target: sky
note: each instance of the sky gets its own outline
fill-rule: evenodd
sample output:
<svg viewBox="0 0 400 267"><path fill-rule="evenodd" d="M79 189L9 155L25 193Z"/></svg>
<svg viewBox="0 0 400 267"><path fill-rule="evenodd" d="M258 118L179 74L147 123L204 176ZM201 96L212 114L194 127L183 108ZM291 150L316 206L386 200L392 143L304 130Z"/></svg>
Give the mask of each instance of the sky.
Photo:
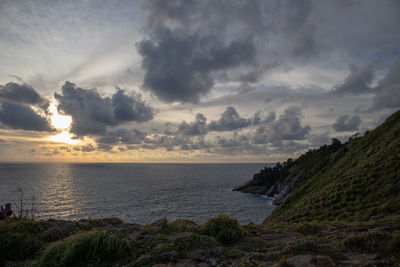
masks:
<svg viewBox="0 0 400 267"><path fill-rule="evenodd" d="M332 137L344 142L351 136L374 128L400 108L400 1L343 0L329 1L307 0L266 1L222 0L181 0L113 1L97 0L69 1L47 0L1 0L0 5L0 161L75 162L239 162L276 162L295 157L306 151L331 142Z"/></svg>

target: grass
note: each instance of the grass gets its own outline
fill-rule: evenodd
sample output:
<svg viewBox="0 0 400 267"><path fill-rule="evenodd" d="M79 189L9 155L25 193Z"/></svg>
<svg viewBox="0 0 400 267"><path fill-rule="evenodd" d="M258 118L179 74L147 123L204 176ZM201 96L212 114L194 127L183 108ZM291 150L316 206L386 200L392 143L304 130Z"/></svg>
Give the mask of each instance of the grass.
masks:
<svg viewBox="0 0 400 267"><path fill-rule="evenodd" d="M230 217L226 215L220 214L214 218L210 219L206 222L202 228L201 232L204 234L209 235L213 237L220 242L226 244L231 244L235 243L239 241L244 237L244 233L240 225L237 220Z"/></svg>
<svg viewBox="0 0 400 267"><path fill-rule="evenodd" d="M290 179L299 178L299 182L284 203L277 207L267 221L294 223L301 223L313 221L318 222L342 222L346 223L361 222L369 224L397 224L400 213L400 163L400 110L390 117L381 125L374 130L367 133L362 137L354 138L344 144L326 145L316 150L311 150L290 163L283 163L286 175L282 179ZM284 166L293 166L286 170ZM268 176L263 176L265 180L269 180Z"/></svg>
<svg viewBox="0 0 400 267"><path fill-rule="evenodd" d="M121 262L129 258L134 256L134 250L135 246L134 242L118 233L102 232L97 232L93 233L87 233L54 247L44 254L38 266L107 266Z"/></svg>

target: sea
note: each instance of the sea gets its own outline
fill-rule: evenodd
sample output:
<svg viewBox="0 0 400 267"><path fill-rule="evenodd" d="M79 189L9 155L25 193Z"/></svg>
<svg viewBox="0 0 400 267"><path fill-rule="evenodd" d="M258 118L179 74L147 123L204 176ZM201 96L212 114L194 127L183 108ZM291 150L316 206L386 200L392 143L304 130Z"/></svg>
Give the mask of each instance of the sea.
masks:
<svg viewBox="0 0 400 267"><path fill-rule="evenodd" d="M268 217L273 210L272 199L263 196L231 191L233 188L251 179L255 174L267 164L116 164L37 163L1 163L0 168L0 203L4 206L6 202L11 202L15 212L16 205L22 199L25 210L32 210L38 219L53 218L73 220L88 218L118 217L127 222L146 224L165 217L169 220L180 219L189 219L201 224L208 219L222 213L232 216L244 224L251 222L260 223Z"/></svg>

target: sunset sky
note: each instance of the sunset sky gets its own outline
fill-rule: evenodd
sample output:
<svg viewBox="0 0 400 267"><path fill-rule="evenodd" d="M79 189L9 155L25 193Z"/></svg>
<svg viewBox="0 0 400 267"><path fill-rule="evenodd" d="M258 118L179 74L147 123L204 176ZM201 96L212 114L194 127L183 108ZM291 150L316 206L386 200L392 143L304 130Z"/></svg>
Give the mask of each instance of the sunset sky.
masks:
<svg viewBox="0 0 400 267"><path fill-rule="evenodd" d="M0 6L0 161L135 162L277 162L330 142L333 136L345 141L349 136L375 127L400 107L400 1L341 0L331 1L294 0L290 1L194 0L105 1L101 0L68 1L46 0L29 1L2 0Z"/></svg>

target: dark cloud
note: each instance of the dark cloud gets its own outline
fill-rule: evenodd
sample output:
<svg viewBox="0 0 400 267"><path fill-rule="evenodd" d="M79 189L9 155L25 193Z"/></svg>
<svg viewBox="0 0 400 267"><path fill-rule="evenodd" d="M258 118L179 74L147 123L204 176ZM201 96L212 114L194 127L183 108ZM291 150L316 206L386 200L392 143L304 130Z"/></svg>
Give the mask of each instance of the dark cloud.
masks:
<svg viewBox="0 0 400 267"><path fill-rule="evenodd" d="M152 119L154 111L151 107L147 106L138 93L130 96L126 95L124 90L119 89L111 97L103 97L94 89L83 89L70 82L66 82L62 87L61 94L55 93L55 98L59 101L58 110L61 112L72 117L71 132L79 137L87 135L105 135L107 127L114 127L127 122L144 122Z"/></svg>
<svg viewBox="0 0 400 267"><path fill-rule="evenodd" d="M19 104L5 101L0 102L0 122L5 126L9 127L13 129L19 129L35 131L46 131L50 132L55 130L50 124L48 119L38 114L28 105Z"/></svg>
<svg viewBox="0 0 400 267"><path fill-rule="evenodd" d="M400 55L395 57L394 62L385 77L378 82L378 84L374 90L375 94L372 105L371 110L377 110L385 108L400 108Z"/></svg>
<svg viewBox="0 0 400 267"><path fill-rule="evenodd" d="M332 126L337 132L350 131L354 131L358 130L360 125L362 121L360 117L357 115L355 115L350 118L349 115L345 115L338 117L335 123L334 122Z"/></svg>
<svg viewBox="0 0 400 267"><path fill-rule="evenodd" d="M292 106L285 109L284 113L280 115L278 120L273 121L266 125L259 126L253 134L252 138L252 142L256 144L265 144L269 142L273 142L285 140L302 140L306 139L311 129L308 125L302 127L301 122L302 112L300 108L296 106Z"/></svg>
<svg viewBox="0 0 400 267"><path fill-rule="evenodd" d="M309 140L311 144L311 146L317 148L323 145L328 144L330 143L331 139L327 132L322 134L317 134L310 136Z"/></svg>
<svg viewBox="0 0 400 267"><path fill-rule="evenodd" d="M5 85L0 85L0 100L4 100L27 104L42 105L42 104L47 102L47 100L46 100L39 95L32 87L26 84L19 84L11 82L10 82Z"/></svg>
<svg viewBox="0 0 400 267"><path fill-rule="evenodd" d="M374 73L373 69L374 63L370 63L365 66L361 68L357 67L354 63L349 65L350 73L345 79L343 83L336 85L331 91L331 93L340 95L345 94L352 94L356 95L368 93L372 93L374 91L371 87L372 81L373 83Z"/></svg>
<svg viewBox="0 0 400 267"><path fill-rule="evenodd" d="M48 100L44 98L39 94L30 86L26 84L19 84L10 82L5 85L0 85L0 121L3 126L14 129L18 129L34 131L46 131L50 132L55 130L50 124L49 120L46 116L48 112Z"/></svg>
<svg viewBox="0 0 400 267"><path fill-rule="evenodd" d="M234 107L230 106L225 109L225 110L220 116L220 117L218 121L211 121L209 125L208 126L209 129L213 131L230 131L242 128L248 127L253 122L251 121L253 120L240 117L240 116ZM260 120L259 113L256 118L257 122L258 121Z"/></svg>
<svg viewBox="0 0 400 267"><path fill-rule="evenodd" d="M124 144L128 145L135 144L139 144L143 142L146 138L147 134L135 129L113 128L109 129L107 129L105 134L96 138L95 139L98 144L104 144L113 145Z"/></svg>
<svg viewBox="0 0 400 267"><path fill-rule="evenodd" d="M190 123L183 122L179 125L178 125L176 134L181 134L185 136L192 136L203 135L207 134L206 120L208 119L202 114L200 113L198 114L197 114L194 122Z"/></svg>
<svg viewBox="0 0 400 267"><path fill-rule="evenodd" d="M198 33L188 33L175 30L162 26L155 30L151 39L144 40L137 44L138 51L142 57L142 68L146 71L144 79L143 85L163 100L169 102L179 101L182 102L198 102L200 96L208 92L214 84L214 79L212 72L232 69L242 65L249 65L254 63L255 52L255 48L252 40L246 39L235 40L226 44L216 36L209 35L203 36Z"/></svg>

